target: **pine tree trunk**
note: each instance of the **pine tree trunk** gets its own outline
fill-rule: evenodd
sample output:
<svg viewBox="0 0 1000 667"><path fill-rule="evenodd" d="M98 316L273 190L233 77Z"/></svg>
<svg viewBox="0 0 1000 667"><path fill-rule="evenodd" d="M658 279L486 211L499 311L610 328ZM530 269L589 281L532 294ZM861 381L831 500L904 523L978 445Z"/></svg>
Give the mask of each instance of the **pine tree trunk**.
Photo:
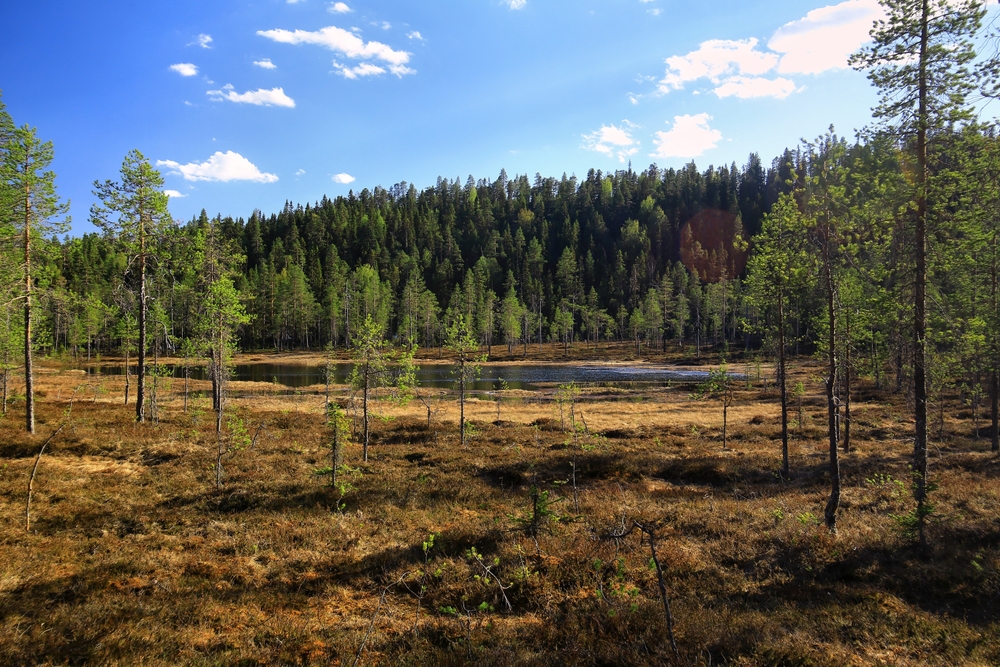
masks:
<svg viewBox="0 0 1000 667"><path fill-rule="evenodd" d="M851 324L849 310L846 314L846 325L844 371L843 369L844 381L843 392L844 390L843 449L845 453L851 452L851 389L852 373L851 350Z"/></svg>
<svg viewBox="0 0 1000 667"><path fill-rule="evenodd" d="M140 289L138 334L139 340L138 349L136 422L144 423L145 393L145 370L146 338L146 266L144 221L140 219L139 230L140 250L139 254L140 276Z"/></svg>
<svg viewBox="0 0 1000 667"><path fill-rule="evenodd" d="M463 352L460 361L460 437L461 445L464 449L466 443L465 418L464 414L465 392L465 361L464 354Z"/></svg>
<svg viewBox="0 0 1000 667"><path fill-rule="evenodd" d="M30 255L30 187L26 185L25 190L24 248L25 280L25 300L24 311L25 321L24 325L25 385L26 411L25 415L27 432L34 435L35 429L33 384L31 313L31 297L32 287ZM24 169L28 169L27 163Z"/></svg>
<svg viewBox="0 0 1000 667"><path fill-rule="evenodd" d="M125 354L125 366L124 370L125 374L125 381L124 404L127 405L129 397L130 389L130 380L129 357L129 353L127 348Z"/></svg>
<svg viewBox="0 0 1000 667"><path fill-rule="evenodd" d="M788 439L788 411L786 377L785 335L784 328L784 310L783 295L779 290L778 299L779 356L778 356L780 388L782 437L782 475L787 478L790 474Z"/></svg>
<svg viewBox="0 0 1000 667"><path fill-rule="evenodd" d="M829 321L828 356L828 376L826 380L826 388L828 413L829 469L831 481L831 492L825 510L825 524L831 532L836 532L836 515L840 504L841 488L841 481L839 465L838 434L838 409L836 404L835 387L837 376L835 310L835 295L832 272L833 269L829 246L832 240L829 225L826 231L824 255L826 278L828 315Z"/></svg>
<svg viewBox="0 0 1000 667"><path fill-rule="evenodd" d="M927 175L926 152L928 82L927 78L928 44L929 0L923 0L921 11L921 30L919 58L917 152L917 205L915 231L915 293L913 343L915 426L914 457L913 467L915 480L914 496L917 502L918 531L920 544L926 546L925 521L925 507L927 500L927 396L925 340L926 336L926 263Z"/></svg>
<svg viewBox="0 0 1000 667"><path fill-rule="evenodd" d="M369 437L370 437L368 403L369 399L370 375L368 363L366 362L364 373L363 402L363 461L367 463L368 459Z"/></svg>

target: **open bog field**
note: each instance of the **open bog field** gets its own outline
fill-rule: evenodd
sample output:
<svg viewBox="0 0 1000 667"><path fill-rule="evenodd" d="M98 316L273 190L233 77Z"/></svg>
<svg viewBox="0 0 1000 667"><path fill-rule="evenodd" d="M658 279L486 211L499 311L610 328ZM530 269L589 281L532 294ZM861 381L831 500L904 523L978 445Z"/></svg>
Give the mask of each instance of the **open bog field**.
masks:
<svg viewBox="0 0 1000 667"><path fill-rule="evenodd" d="M427 390L431 420L423 403L376 402L369 462L363 463L357 437L345 448L339 488L315 472L329 462L322 386L285 391L269 383L232 382L232 406L256 442L224 459L224 488L215 489L215 425L206 382L196 382L185 413L180 379L162 384L159 424L133 424L134 406L123 406L123 379L48 367L39 374L38 436L22 433L23 401L14 401L0 424L0 663L14 665L393 665L398 664L573 665L992 665L1000 661L1000 461L976 435L972 411L951 399L941 433L933 423L931 475L938 484L928 553L919 553L897 519L911 510L908 465L913 444L905 397L861 387L854 402L853 451L842 456L844 490L837 536L820 525L828 491L825 409L818 370L800 361L795 375L807 385L802 424L792 430L792 478L780 477L779 400L773 387L741 385L729 414L729 449L722 450L720 402L691 399L692 386L586 387L573 407L554 401L555 388L506 392L499 406L484 393L465 406L473 427L467 449L458 442L458 398L448 389ZM632 523L652 529L680 657L674 657L650 538ZM41 444L64 422L37 465L29 531L24 531L28 482ZM337 385L333 399L343 402L347 391Z"/></svg>

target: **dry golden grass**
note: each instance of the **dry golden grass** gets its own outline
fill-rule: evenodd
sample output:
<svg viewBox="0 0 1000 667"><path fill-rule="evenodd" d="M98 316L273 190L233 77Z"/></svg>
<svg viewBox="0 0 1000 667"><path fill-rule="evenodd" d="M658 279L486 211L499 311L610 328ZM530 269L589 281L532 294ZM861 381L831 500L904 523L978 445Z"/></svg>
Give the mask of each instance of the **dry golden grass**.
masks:
<svg viewBox="0 0 1000 667"><path fill-rule="evenodd" d="M730 414L730 450L721 450L719 404L690 399L690 388L587 391L578 404L590 433L563 432L551 390L509 393L497 423L495 402L478 399L466 407L477 432L466 450L458 445L454 395L432 391L433 422L428 428L423 404L379 403L369 463L361 464L358 444L349 445L344 461L358 471L344 497L313 472L327 460L320 388L280 393L267 384L233 383L234 405L253 425L268 423L256 447L227 458L224 490L213 489L214 422L205 397L194 398L186 415L173 380L158 425L134 425L118 378L91 378L52 368L40 374L39 435L22 434L23 402L14 403L0 426L0 664L193 665L352 664L364 640L359 664L668 664L672 656L648 544L633 534L619 542L607 537L624 518L662 522L657 544L671 598L682 665L987 665L1000 663L1000 463L984 441L971 438L971 419L949 411L945 439L933 449L936 511L928 554L918 552L892 517L908 513L909 424L901 398L864 389L855 408L855 452L843 456L844 492L839 534L831 537L819 523L827 493L823 406L815 383L805 406L806 424L793 441L793 478L779 478L778 411L774 390L743 390ZM532 486L564 498L534 540L523 530ZM64 420L69 424L41 458L32 508L32 531L23 531L27 482L39 445ZM472 553L499 575L512 609ZM433 532L436 541L424 557L423 544Z"/></svg>

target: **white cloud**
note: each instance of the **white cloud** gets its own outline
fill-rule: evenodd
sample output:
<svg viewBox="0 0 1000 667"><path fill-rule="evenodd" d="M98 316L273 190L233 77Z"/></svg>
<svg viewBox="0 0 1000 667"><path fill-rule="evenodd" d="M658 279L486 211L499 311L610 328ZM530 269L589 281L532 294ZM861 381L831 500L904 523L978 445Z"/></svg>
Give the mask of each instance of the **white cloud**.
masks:
<svg viewBox="0 0 1000 667"><path fill-rule="evenodd" d="M388 21L383 21L380 27L384 30L390 30L391 28L391 23L387 22Z"/></svg>
<svg viewBox="0 0 1000 667"><path fill-rule="evenodd" d="M768 42L768 48L782 55L776 71L785 74L814 74L829 70L848 67L847 58L869 40L869 33L875 21L886 17L877 0L848 0L837 4L812 10L803 18L786 24L777 30Z"/></svg>
<svg viewBox="0 0 1000 667"><path fill-rule="evenodd" d="M355 181L355 177L354 177L349 174L345 173L341 173L332 177L333 182L341 184L349 184Z"/></svg>
<svg viewBox="0 0 1000 667"><path fill-rule="evenodd" d="M157 161L157 166L168 167L173 174L181 175L186 181L208 181L219 182L242 181L251 181L263 183L272 183L278 181L278 176L268 173L263 173L254 165L240 154L230 151L224 153L220 151L212 155L206 162L198 163L190 163L183 165L171 160Z"/></svg>
<svg viewBox="0 0 1000 667"><path fill-rule="evenodd" d="M176 190L169 190L169 189L162 192L170 198L183 198L189 195L183 194Z"/></svg>
<svg viewBox="0 0 1000 667"><path fill-rule="evenodd" d="M228 84L221 90L213 90L206 93L215 101L227 100L236 103L246 103L261 106L278 106L292 108L296 107L294 100L286 95L281 87L268 90L260 89L243 93L236 93L232 86Z"/></svg>
<svg viewBox="0 0 1000 667"><path fill-rule="evenodd" d="M354 80L360 77L383 75L387 71L382 67L369 63L362 63L356 66L352 67L333 61L332 64L336 73L350 80Z"/></svg>
<svg viewBox="0 0 1000 667"><path fill-rule="evenodd" d="M686 84L706 78L714 86L713 91L720 97L734 96L740 98L771 97L782 99L801 89L792 80L783 77L765 78L765 74L815 74L848 67L848 57L869 40L869 33L874 21L886 17L878 0L847 0L813 10L804 17L781 26L767 42L767 50L760 49L756 38L741 40L707 40L698 49L683 56L673 56L665 60L668 68L657 89L663 94L684 88Z"/></svg>
<svg viewBox="0 0 1000 667"><path fill-rule="evenodd" d="M202 33L197 36L195 42L191 43L206 49L210 49L213 41L211 35Z"/></svg>
<svg viewBox="0 0 1000 667"><path fill-rule="evenodd" d="M510 9L514 10L518 10L523 8L526 4L528 0L506 0L506 4L508 5Z"/></svg>
<svg viewBox="0 0 1000 667"><path fill-rule="evenodd" d="M659 8L653 8L655 9L648 10L648 13L654 16L659 16L661 13L663 11Z"/></svg>
<svg viewBox="0 0 1000 667"><path fill-rule="evenodd" d="M655 134L654 143L657 149L651 156L662 158L691 158L699 156L707 150L715 147L722 138L721 131L710 128L709 121L713 119L708 113L692 115L675 116L672 128L667 131L660 131Z"/></svg>
<svg viewBox="0 0 1000 667"><path fill-rule="evenodd" d="M295 44L312 44L321 46L340 53L349 58L364 60L377 60L386 64L389 72L398 76L416 73L413 69L406 66L410 59L410 53L393 49L387 45L374 41L366 42L356 34L334 26L330 26L314 32L300 30L290 31L280 29L256 32L261 36L280 43Z"/></svg>
<svg viewBox="0 0 1000 667"><path fill-rule="evenodd" d="M348 5L343 2L335 2L328 7L328 11L332 13L348 13L352 11Z"/></svg>
<svg viewBox="0 0 1000 667"><path fill-rule="evenodd" d="M770 79L763 77L746 77L740 76L727 79L714 89L714 93L721 98L734 96L741 99L764 97L771 97L782 99L797 90L795 83L788 79L781 77L774 79Z"/></svg>
<svg viewBox="0 0 1000 667"><path fill-rule="evenodd" d="M424 37L423 37L419 31L414 31L407 34L407 37L412 40L425 41Z"/></svg>
<svg viewBox="0 0 1000 667"><path fill-rule="evenodd" d="M295 174L298 177L303 175L307 173L306 172L304 169L298 169Z"/></svg>
<svg viewBox="0 0 1000 667"><path fill-rule="evenodd" d="M181 76L188 77L197 75L198 71L198 67L196 65L189 63L177 63L179 64L174 64L169 67L170 70L179 73Z"/></svg>
<svg viewBox="0 0 1000 667"><path fill-rule="evenodd" d="M696 51L691 52L684 56L673 56L667 59L668 71L659 84L659 90L664 93L683 88L685 84L705 77L717 85L723 78L736 75L760 75L769 71L778 63L779 57L775 54L764 53L756 49L757 39L751 38L746 40L710 40L702 43Z"/></svg>
<svg viewBox="0 0 1000 667"><path fill-rule="evenodd" d="M635 126L627 120L623 122L623 128L612 125L603 126L598 130L590 134L583 135L584 143L584 148L598 152L611 157L616 157L619 161L624 163L627 158L637 153L639 144L631 135L629 130Z"/></svg>
<svg viewBox="0 0 1000 667"><path fill-rule="evenodd" d="M272 70L277 68L268 57L258 61L254 61L253 64L257 66L265 69Z"/></svg>

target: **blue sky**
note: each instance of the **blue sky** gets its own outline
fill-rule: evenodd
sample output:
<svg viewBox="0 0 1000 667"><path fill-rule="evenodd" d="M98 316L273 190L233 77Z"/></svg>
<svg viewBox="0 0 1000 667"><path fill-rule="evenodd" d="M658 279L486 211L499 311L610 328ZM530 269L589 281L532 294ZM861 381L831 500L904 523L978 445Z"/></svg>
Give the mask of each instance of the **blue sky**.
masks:
<svg viewBox="0 0 1000 667"><path fill-rule="evenodd" d="M848 136L868 123L876 97L864 74L846 68L846 55L859 47L879 9L876 0L688 3L675 0L448 0L404 2L386 0L100 1L75 3L35 0L4 8L8 29L0 45L0 89L15 123L37 125L40 136L55 143L59 193L72 200L73 232L87 232L92 181L116 177L125 152L138 147L164 174L174 217L188 219L200 211L247 217L255 207L273 213L287 200L302 203L406 180L422 189L438 178L495 178L499 172L556 175L636 167L743 163L752 151L768 162L785 147L820 134L831 124Z"/></svg>

